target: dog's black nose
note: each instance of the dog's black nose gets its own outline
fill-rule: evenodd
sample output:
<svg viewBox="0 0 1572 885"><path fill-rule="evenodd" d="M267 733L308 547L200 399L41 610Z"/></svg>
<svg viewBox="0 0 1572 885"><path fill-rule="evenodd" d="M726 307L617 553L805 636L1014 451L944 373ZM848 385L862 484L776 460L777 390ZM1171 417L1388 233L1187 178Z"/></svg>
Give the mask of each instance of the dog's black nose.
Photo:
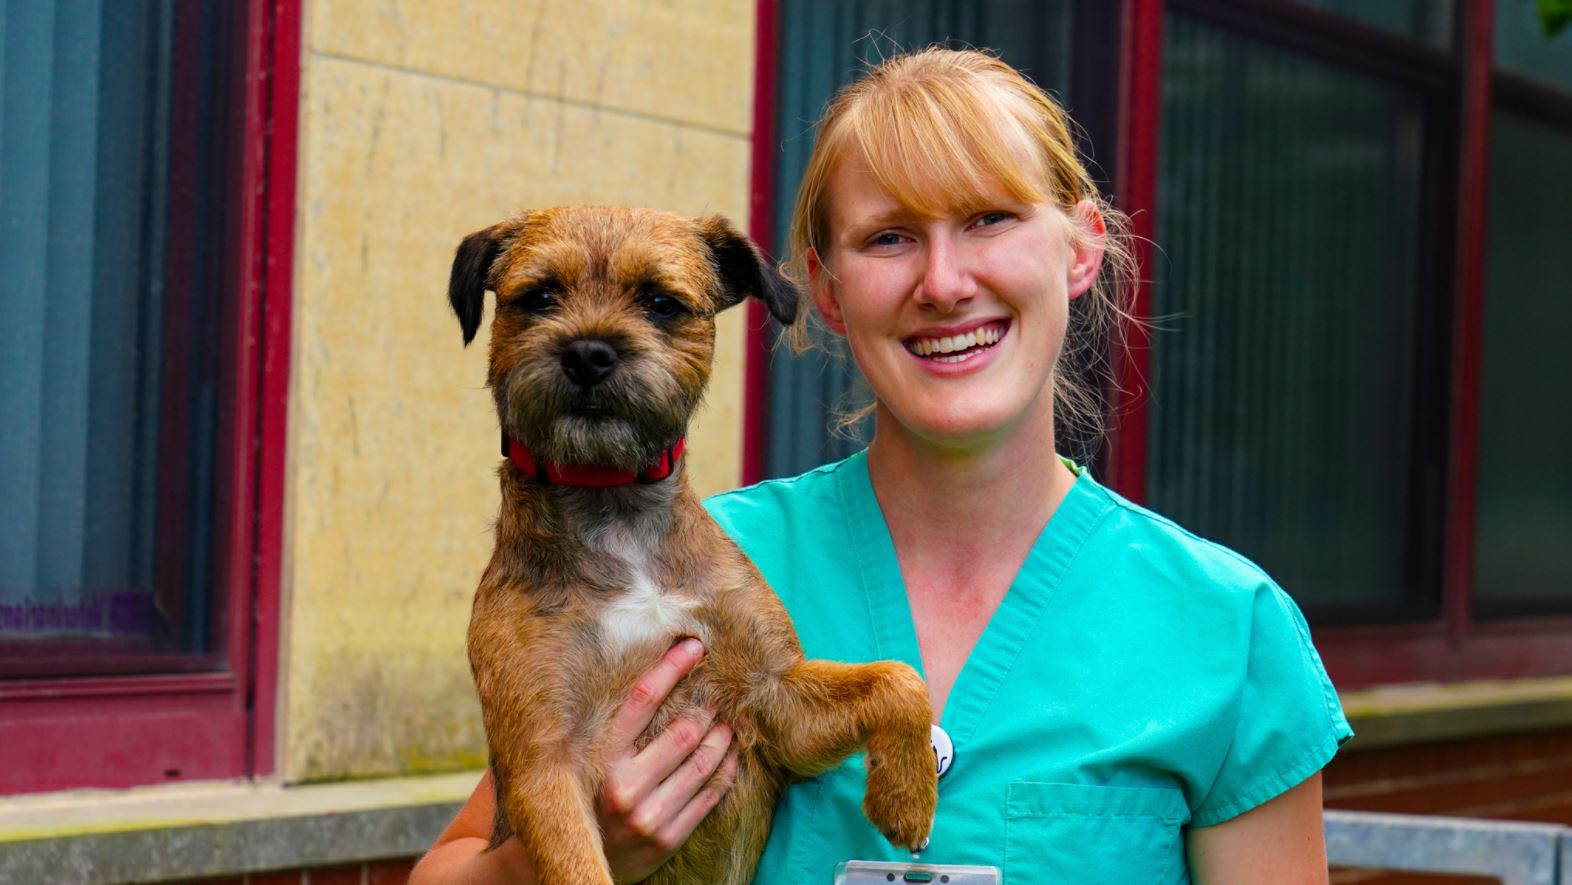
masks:
<svg viewBox="0 0 1572 885"><path fill-rule="evenodd" d="M562 356L562 363L565 374L575 383L585 387L593 386L601 381L612 372L618 361L618 353L611 345L599 340L577 340L568 345Z"/></svg>

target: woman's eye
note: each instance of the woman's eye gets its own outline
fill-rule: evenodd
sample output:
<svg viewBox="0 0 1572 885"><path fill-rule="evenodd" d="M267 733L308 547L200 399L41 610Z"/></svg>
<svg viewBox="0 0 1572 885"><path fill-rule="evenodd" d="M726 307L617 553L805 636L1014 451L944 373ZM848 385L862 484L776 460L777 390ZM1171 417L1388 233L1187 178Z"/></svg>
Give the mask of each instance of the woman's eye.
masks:
<svg viewBox="0 0 1572 885"><path fill-rule="evenodd" d="M556 295L548 289L532 289L523 293L513 301L520 308L532 314L541 314L549 311L556 307L557 303Z"/></svg>
<svg viewBox="0 0 1572 885"><path fill-rule="evenodd" d="M656 293L648 297L646 301L646 308L651 315L663 319L670 319L681 313L684 309L684 305L677 299L669 295Z"/></svg>
<svg viewBox="0 0 1572 885"><path fill-rule="evenodd" d="M869 246L890 246L899 245L904 239L898 234L890 232L877 234L868 241Z"/></svg>
<svg viewBox="0 0 1572 885"><path fill-rule="evenodd" d="M1009 213L1000 211L984 212L977 219L976 226L989 226L1000 223L1007 220L1011 217Z"/></svg>

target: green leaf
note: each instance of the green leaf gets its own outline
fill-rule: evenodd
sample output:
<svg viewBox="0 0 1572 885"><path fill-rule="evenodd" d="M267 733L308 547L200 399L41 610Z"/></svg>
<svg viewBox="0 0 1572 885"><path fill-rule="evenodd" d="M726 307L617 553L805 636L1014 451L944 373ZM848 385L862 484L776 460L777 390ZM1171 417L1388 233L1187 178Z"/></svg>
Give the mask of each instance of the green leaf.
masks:
<svg viewBox="0 0 1572 885"><path fill-rule="evenodd" d="M1547 38L1554 38L1572 22L1572 0L1535 0L1537 10L1542 28Z"/></svg>

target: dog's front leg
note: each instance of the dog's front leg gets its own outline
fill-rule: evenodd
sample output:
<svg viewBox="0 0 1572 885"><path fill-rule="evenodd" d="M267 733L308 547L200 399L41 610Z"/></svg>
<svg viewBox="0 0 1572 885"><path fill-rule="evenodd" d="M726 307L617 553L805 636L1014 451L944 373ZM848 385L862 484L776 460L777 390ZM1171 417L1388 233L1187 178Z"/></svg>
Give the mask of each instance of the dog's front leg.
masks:
<svg viewBox="0 0 1572 885"><path fill-rule="evenodd" d="M561 698L560 684L543 673L540 659L547 641L527 612L485 605L497 599L483 588L470 629L470 656L488 739L498 812L491 843L495 845L515 834L543 885L610 885L613 881L605 856L591 798L590 776L582 740L574 738L570 715ZM520 598L503 596L505 602Z"/></svg>
<svg viewBox="0 0 1572 885"><path fill-rule="evenodd" d="M925 685L908 665L890 661L858 665L821 661L804 661L791 668L773 688L764 716L778 761L797 775L811 776L823 773L865 745L868 770L863 813L895 845L919 849L927 840L937 803L936 770L930 738L931 709Z"/></svg>
<svg viewBox="0 0 1572 885"><path fill-rule="evenodd" d="M534 760L505 776L500 772L510 766L494 764L499 806L504 808L510 825L535 869L538 882L546 885L612 885L613 879L605 858L599 828L580 773L570 759Z"/></svg>

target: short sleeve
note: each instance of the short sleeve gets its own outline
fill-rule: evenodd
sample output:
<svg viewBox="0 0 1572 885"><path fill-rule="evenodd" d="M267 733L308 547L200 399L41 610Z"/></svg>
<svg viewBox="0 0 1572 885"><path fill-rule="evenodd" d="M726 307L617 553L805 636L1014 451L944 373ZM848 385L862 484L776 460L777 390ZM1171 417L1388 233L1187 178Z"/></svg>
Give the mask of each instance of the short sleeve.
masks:
<svg viewBox="0 0 1572 885"><path fill-rule="evenodd" d="M1261 585L1254 596L1246 673L1239 694L1232 739L1211 788L1193 812L1191 826L1210 826L1234 817L1286 792L1325 766L1353 734L1317 652L1312 645L1307 624L1296 604L1279 588L1269 582Z"/></svg>

